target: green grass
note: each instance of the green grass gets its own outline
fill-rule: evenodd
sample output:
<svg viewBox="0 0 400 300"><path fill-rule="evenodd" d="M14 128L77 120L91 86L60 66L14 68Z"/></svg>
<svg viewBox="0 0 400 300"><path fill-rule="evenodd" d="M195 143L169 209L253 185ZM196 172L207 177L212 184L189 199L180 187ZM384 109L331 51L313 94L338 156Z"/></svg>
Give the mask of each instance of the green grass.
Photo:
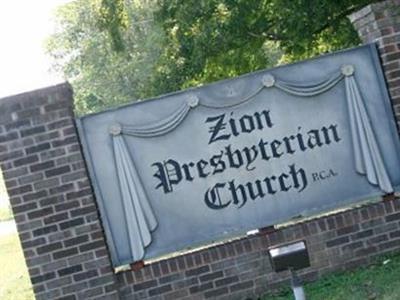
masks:
<svg viewBox="0 0 400 300"><path fill-rule="evenodd" d="M400 254L392 257L380 260L371 266L353 271L350 271L339 274L328 275L320 280L305 285L305 291L307 299L318 300L384 300L400 300ZM261 299L265 300L290 300L294 298L290 289L285 289L281 294L274 297L270 296L266 296Z"/></svg>
<svg viewBox="0 0 400 300"><path fill-rule="evenodd" d="M27 269L21 248L18 236L17 234L10 234L6 235L0 236L0 299L5 300L32 300L34 297Z"/></svg>
<svg viewBox="0 0 400 300"><path fill-rule="evenodd" d="M305 289L307 299L316 300L400 300L400 254L389 258L382 258L373 265L353 271L330 275L316 282L306 284ZM27 270L17 234L8 234L0 237L0 300L32 300L34 298ZM261 300L292 300L293 298L291 291L288 287L278 295L274 296L264 296Z"/></svg>
<svg viewBox="0 0 400 300"><path fill-rule="evenodd" d="M11 210L9 206L0 206L0 222L8 220L13 219L13 215Z"/></svg>

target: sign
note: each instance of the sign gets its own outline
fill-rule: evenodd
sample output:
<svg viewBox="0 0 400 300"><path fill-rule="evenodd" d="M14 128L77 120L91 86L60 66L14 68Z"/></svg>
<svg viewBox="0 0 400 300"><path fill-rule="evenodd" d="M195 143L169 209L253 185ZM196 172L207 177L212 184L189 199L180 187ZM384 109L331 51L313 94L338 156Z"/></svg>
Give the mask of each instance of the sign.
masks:
<svg viewBox="0 0 400 300"><path fill-rule="evenodd" d="M323 211L396 191L400 183L400 146L392 111L375 46L367 45L294 64L261 71L198 88L179 92L78 118L78 127L113 261L115 266L151 258L244 233L250 230L286 221L298 215L308 216Z"/></svg>

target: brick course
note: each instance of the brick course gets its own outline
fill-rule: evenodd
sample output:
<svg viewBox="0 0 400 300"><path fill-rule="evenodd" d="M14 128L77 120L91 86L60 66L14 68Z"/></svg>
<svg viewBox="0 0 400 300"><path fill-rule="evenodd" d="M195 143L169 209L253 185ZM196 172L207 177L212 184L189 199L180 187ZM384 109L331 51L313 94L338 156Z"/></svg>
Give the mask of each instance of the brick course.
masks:
<svg viewBox="0 0 400 300"><path fill-rule="evenodd" d="M400 248L400 198L350 209L346 211L272 230L264 230L261 234L250 236L206 249L146 265L142 268L135 266L135 270L113 273L97 208L84 162L74 121L72 94L70 87L65 84L7 98L0 99L0 162L16 221L20 238L35 294L37 299L235 299L256 298L260 295L274 290L289 282L289 272L274 273L267 255L269 247L283 243L301 240L305 240L310 251L311 267L299 272L303 280L315 280L328 273L351 269L370 263L380 255L398 252ZM399 0L392 0L368 6L350 17L365 42L377 41L382 55L382 59L396 114L400 121L400 41L399 10L390 9L389 4L400 4Z"/></svg>
<svg viewBox="0 0 400 300"><path fill-rule="evenodd" d="M6 185L10 198L36 299L97 299L101 297L105 299L119 299L117 290L105 288L116 283L109 260L97 255L98 251L105 249L104 237L101 231L101 227L82 156L74 123L72 92L69 85L64 84L45 89L6 98L0 100L0 164L3 171ZM93 277L104 283L100 286L92 282Z"/></svg>
<svg viewBox="0 0 400 300"><path fill-rule="evenodd" d="M389 0L367 6L359 11L349 16L350 19L358 33L364 43L376 42L379 48L381 58L381 62L384 70L389 91L393 104L394 111L399 125L400 123L400 21L399 23L400 12L399 8L400 4L400 0Z"/></svg>

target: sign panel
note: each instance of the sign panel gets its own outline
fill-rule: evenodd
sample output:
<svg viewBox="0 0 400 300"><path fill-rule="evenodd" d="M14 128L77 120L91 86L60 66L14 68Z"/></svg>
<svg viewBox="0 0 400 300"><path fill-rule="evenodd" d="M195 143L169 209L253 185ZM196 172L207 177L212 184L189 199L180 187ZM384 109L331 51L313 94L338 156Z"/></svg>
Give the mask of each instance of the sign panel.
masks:
<svg viewBox="0 0 400 300"><path fill-rule="evenodd" d="M398 190L400 182L399 154L400 150L398 135L375 46L369 45L293 64L250 74L195 89L188 90L94 114L78 119L78 126L113 260L115 266L150 258L243 233L249 230L285 221L297 215L309 215Z"/></svg>

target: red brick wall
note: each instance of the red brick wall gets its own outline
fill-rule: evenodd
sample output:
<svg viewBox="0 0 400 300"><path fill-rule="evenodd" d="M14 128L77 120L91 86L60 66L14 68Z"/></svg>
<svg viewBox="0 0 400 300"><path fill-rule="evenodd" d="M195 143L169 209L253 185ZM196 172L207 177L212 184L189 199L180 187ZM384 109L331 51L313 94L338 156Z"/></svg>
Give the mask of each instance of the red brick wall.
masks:
<svg viewBox="0 0 400 300"><path fill-rule="evenodd" d="M302 272L303 279L313 280L333 271L349 269L370 263L376 256L400 250L400 199L377 203L318 219L296 224L265 235L253 236L219 246L148 265L138 271L128 271L113 275L101 224L87 174L74 122L72 94L68 84L53 87L0 100L0 163L15 216L22 245L37 299L202 299L206 298L231 299L242 299L259 296L288 282L288 272L277 275L273 272L267 254L268 247L281 243L305 239L309 248L312 266ZM383 4L371 5L350 17L365 41L378 40L392 97L398 116L400 116L400 55L399 18L387 4L399 4L399 1L388 1Z"/></svg>
<svg viewBox="0 0 400 300"><path fill-rule="evenodd" d="M358 33L364 43L376 42L378 46L381 56L381 60L384 70L389 90L393 103L394 109L398 123L400 120L400 19L400 0L388 0L368 6L350 16L350 19Z"/></svg>
<svg viewBox="0 0 400 300"><path fill-rule="evenodd" d="M111 268L107 250L104 241L103 233L83 159L74 122L74 115L72 109L72 91L67 84L6 98L0 100L0 164L17 225L18 230L34 290L37 299L88 299L92 296L97 299L106 295L105 299L118 299L114 286L115 278Z"/></svg>
<svg viewBox="0 0 400 300"><path fill-rule="evenodd" d="M263 236L254 236L220 246L149 265L139 271L133 272L124 272L117 275L120 283L122 299L130 299L134 297L141 299L158 295L163 295L162 299L206 299L210 298L227 299L245 299L250 296L255 299L262 294L275 289L284 283L288 284L289 272L284 272L279 275L273 272L267 255L267 247L281 243L302 240L306 240L310 255L312 267L301 272L301 277L306 280L314 280L327 273L342 270L346 270L370 263L375 257L383 254L397 252L400 248L400 200L394 200L370 205L334 215L294 225Z"/></svg>

